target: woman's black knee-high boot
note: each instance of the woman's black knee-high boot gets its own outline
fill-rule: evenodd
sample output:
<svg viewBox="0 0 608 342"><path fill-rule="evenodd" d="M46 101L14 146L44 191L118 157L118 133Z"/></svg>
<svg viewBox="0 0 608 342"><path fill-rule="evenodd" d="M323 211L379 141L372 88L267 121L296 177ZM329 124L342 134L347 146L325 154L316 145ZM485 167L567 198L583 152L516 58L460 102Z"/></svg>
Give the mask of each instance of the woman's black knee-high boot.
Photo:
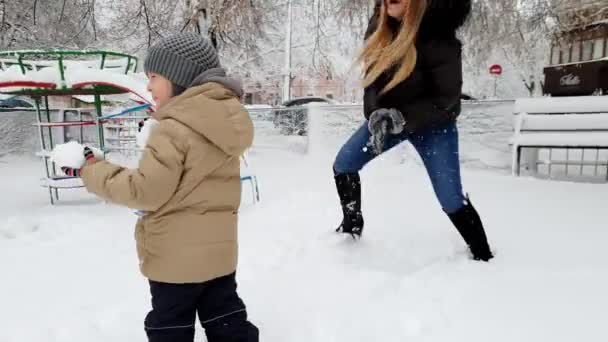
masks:
<svg viewBox="0 0 608 342"><path fill-rule="evenodd" d="M339 174L334 176L337 190L340 200L344 217L342 223L335 231L353 235L353 238L361 236L364 222L361 210L361 185L360 178L358 173L349 173L345 174Z"/></svg>
<svg viewBox="0 0 608 342"><path fill-rule="evenodd" d="M465 206L457 212L448 214L448 216L468 246L475 260L488 261L494 257L490 249L482 222L476 210L473 206L468 198L467 198Z"/></svg>

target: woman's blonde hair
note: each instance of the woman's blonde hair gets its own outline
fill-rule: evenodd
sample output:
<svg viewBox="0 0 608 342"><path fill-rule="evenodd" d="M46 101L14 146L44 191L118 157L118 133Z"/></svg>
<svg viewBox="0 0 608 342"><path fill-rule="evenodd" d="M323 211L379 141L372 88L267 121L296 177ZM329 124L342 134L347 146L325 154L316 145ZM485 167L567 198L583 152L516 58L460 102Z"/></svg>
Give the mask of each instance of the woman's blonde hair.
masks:
<svg viewBox="0 0 608 342"><path fill-rule="evenodd" d="M398 65L397 71L393 76L390 82L382 89L381 94L390 90L410 76L417 62L417 56L415 42L421 22L427 6L427 0L408 0L407 8L401 21L401 26L399 31L395 36L389 25L389 18L384 0L383 1L378 16L376 29L366 41L365 47L358 58L358 62L363 64L364 75L363 86L367 87L373 83L376 79L386 71Z"/></svg>

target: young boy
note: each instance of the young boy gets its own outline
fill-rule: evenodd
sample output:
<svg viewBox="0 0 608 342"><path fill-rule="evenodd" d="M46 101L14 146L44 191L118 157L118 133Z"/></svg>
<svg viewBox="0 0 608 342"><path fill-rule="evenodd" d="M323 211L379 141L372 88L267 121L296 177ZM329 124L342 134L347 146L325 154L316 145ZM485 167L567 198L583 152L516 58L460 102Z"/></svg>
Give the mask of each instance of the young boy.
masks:
<svg viewBox="0 0 608 342"><path fill-rule="evenodd" d="M145 212L138 221L135 233L141 272L149 279L152 301L152 310L145 319L145 329L150 342L191 342L194 338L196 312L210 342L241 342L258 341L258 329L248 321L245 305L237 294L235 276L237 264L237 218L241 194L240 171L240 156L253 142L253 122L239 101L242 91L240 82L227 77L220 64L216 51L208 40L194 34L179 34L162 40L150 48L143 67L149 79L148 87L157 105L157 110L153 116L159 123L153 128L137 169L131 170L103 161L95 161L90 158L79 173L88 191L108 201Z"/></svg>

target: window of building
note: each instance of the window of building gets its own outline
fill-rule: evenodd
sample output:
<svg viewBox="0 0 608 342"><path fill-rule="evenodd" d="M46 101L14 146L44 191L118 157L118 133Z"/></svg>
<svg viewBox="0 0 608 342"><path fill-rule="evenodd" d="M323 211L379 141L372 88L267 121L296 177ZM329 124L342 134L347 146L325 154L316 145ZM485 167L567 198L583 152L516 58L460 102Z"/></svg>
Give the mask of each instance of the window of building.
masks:
<svg viewBox="0 0 608 342"><path fill-rule="evenodd" d="M562 46L561 53L560 63L570 63L571 61L571 56L570 51L571 53L571 46L569 45L565 45L567 46Z"/></svg>
<svg viewBox="0 0 608 342"><path fill-rule="evenodd" d="M599 59L605 57L605 39L603 38L599 38L594 41L593 54L593 59Z"/></svg>
<svg viewBox="0 0 608 342"><path fill-rule="evenodd" d="M560 50L559 45L554 45L552 49L551 64L554 65L559 64L560 62Z"/></svg>
<svg viewBox="0 0 608 342"><path fill-rule="evenodd" d="M572 46L571 61L574 62L580 62L581 60L581 42L579 41L575 41Z"/></svg>
<svg viewBox="0 0 608 342"><path fill-rule="evenodd" d="M582 43L582 56L581 60L583 61L587 61L592 60L593 54L592 55L593 49L593 41L587 40Z"/></svg>

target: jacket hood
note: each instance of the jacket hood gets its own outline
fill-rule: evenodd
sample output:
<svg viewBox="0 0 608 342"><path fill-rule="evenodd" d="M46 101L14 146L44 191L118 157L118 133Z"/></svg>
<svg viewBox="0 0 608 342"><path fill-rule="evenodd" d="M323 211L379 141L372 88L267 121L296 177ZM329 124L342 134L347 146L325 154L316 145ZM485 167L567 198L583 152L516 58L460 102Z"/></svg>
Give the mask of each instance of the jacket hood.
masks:
<svg viewBox="0 0 608 342"><path fill-rule="evenodd" d="M419 39L432 38L448 36L453 36L459 28L463 26L466 21L471 10L471 0L430 0L425 14L422 20L419 32Z"/></svg>
<svg viewBox="0 0 608 342"><path fill-rule="evenodd" d="M234 90L217 82L207 82L189 88L182 94L174 98L159 110L156 115L160 122L164 119L174 119L203 136L227 154L231 156L239 156L252 145L253 137L253 124L248 113L241 104Z"/></svg>
<svg viewBox="0 0 608 342"><path fill-rule="evenodd" d="M234 92L236 96L240 98L243 94L243 88L242 83L238 80L234 78L227 76L225 69L221 68L212 68L202 73L193 80L189 87L193 87L201 85L210 82L215 82L220 84Z"/></svg>

